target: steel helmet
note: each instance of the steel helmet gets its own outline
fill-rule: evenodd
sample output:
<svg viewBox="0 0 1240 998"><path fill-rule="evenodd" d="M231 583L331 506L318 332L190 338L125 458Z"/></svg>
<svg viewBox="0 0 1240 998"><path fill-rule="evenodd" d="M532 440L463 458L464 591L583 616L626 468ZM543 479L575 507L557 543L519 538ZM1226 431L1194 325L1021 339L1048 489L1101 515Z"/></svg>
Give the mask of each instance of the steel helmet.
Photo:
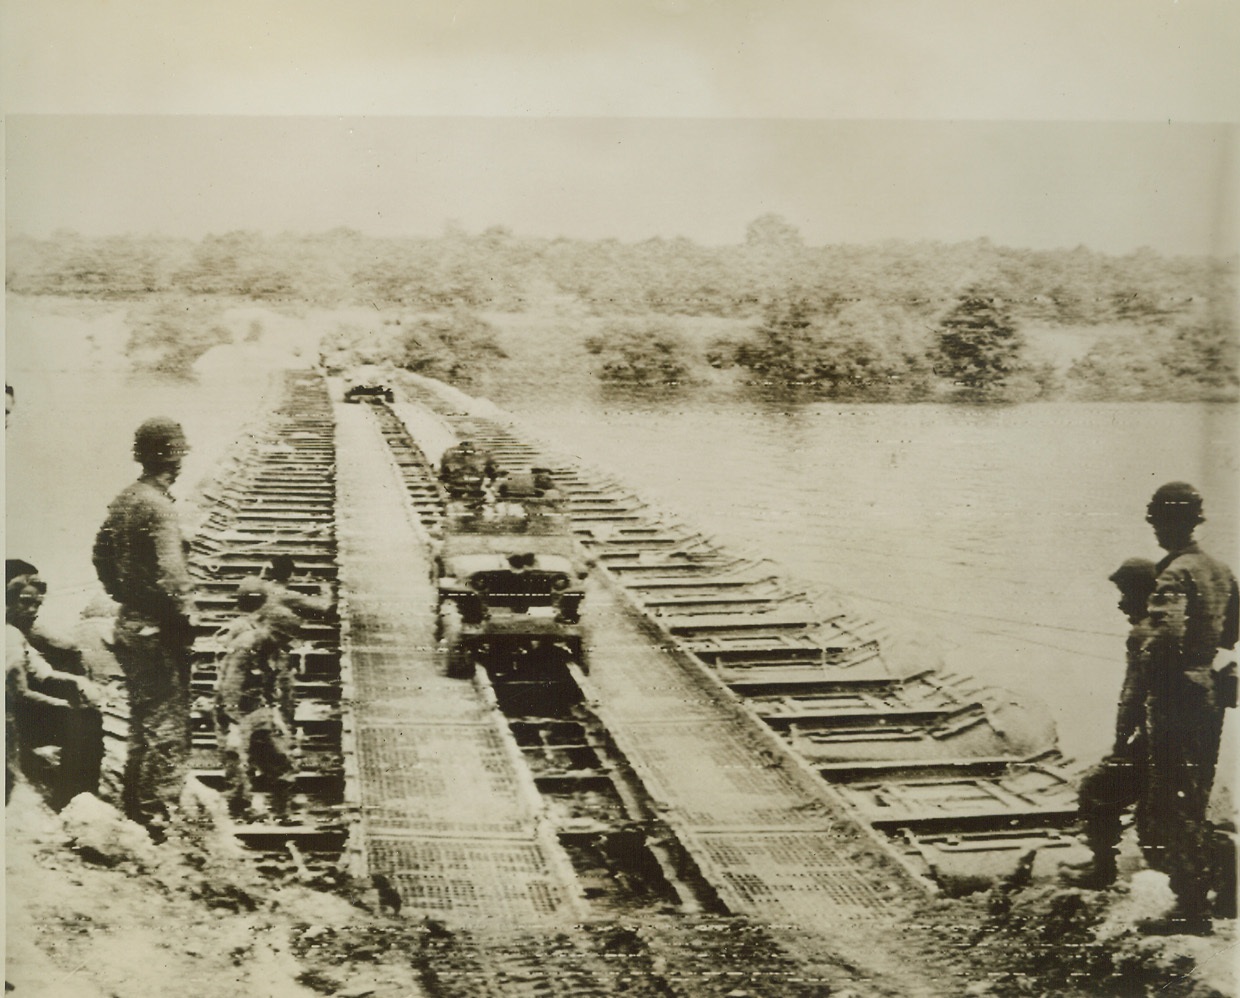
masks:
<svg viewBox="0 0 1240 998"><path fill-rule="evenodd" d="M237 600L238 608L243 612L251 612L263 606L267 599L267 591L263 580L257 577L249 576L240 580L237 589Z"/></svg>
<svg viewBox="0 0 1240 998"><path fill-rule="evenodd" d="M1191 485L1185 482L1176 481L1165 484L1157 489L1147 507L1147 521L1151 522L1158 521L1162 522L1189 521L1194 524L1203 522L1203 501L1199 492Z"/></svg>
<svg viewBox="0 0 1240 998"><path fill-rule="evenodd" d="M1155 563L1147 559L1135 557L1126 560L1108 577L1123 593L1144 591L1146 595L1153 590L1157 576L1157 567Z"/></svg>
<svg viewBox="0 0 1240 998"><path fill-rule="evenodd" d="M257 615L259 619L277 639L287 640L297 636L301 626L301 620L297 613L282 604L268 602L259 610Z"/></svg>
<svg viewBox="0 0 1240 998"><path fill-rule="evenodd" d="M144 421L135 432L133 449L134 459L143 464L148 464L181 459L188 451L188 445L180 423L166 417L154 417Z"/></svg>

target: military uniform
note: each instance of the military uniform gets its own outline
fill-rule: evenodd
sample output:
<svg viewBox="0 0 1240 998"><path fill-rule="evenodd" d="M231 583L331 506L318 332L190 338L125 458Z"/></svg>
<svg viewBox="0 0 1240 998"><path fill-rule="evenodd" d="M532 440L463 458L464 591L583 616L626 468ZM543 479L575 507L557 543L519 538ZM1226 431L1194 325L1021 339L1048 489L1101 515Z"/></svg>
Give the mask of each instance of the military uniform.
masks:
<svg viewBox="0 0 1240 998"><path fill-rule="evenodd" d="M80 792L97 793L103 753L102 716L98 707L86 698L83 678L73 673L52 668L19 627L8 622L6 631L6 803L20 774L30 772L35 759L33 750L46 744L60 747L60 758L50 785L50 805L56 809L61 808Z"/></svg>
<svg viewBox="0 0 1240 998"><path fill-rule="evenodd" d="M461 443L447 449L441 457L439 479L453 498L481 498L487 485L495 480L498 470L490 454L476 449L470 440Z"/></svg>
<svg viewBox="0 0 1240 998"><path fill-rule="evenodd" d="M220 664L215 696L215 722L228 787L230 812L239 817L247 812L251 803L252 773L260 772L270 786L272 810L278 818L287 816L296 780L295 743L291 722L286 719L284 705L288 637L287 620L272 622L270 614L255 614L239 621L226 638L228 647Z"/></svg>
<svg viewBox="0 0 1240 998"><path fill-rule="evenodd" d="M129 733L124 782L124 808L127 815L145 825L164 817L179 799L187 771L190 747L190 704L191 588L180 526L172 496L154 476L146 475L117 495L98 534L92 555L97 573L109 595L121 605L115 628L114 651L125 677L130 707Z"/></svg>
<svg viewBox="0 0 1240 998"><path fill-rule="evenodd" d="M1117 713L1115 737L1111 753L1083 776L1078 793L1078 806L1083 822L1084 836L1095 857L1091 871L1095 886L1104 886L1114 880L1116 855L1122 835L1121 817L1128 808L1136 805L1138 826L1143 825L1148 805L1146 790L1146 704L1148 685L1145 652L1152 631L1147 618L1134 623L1127 639L1127 666Z"/></svg>
<svg viewBox="0 0 1240 998"><path fill-rule="evenodd" d="M239 584L239 604L245 609L252 603L257 604L253 614L256 621L266 621L288 638L280 645L276 667L278 682L278 699L283 716L290 731L294 731L295 697L295 677L289 654L289 643L298 633L300 621L306 619L325 619L332 611L332 600L326 596L309 596L290 588L285 582L274 579L249 577ZM245 617L239 626L245 626Z"/></svg>
<svg viewBox="0 0 1240 998"><path fill-rule="evenodd" d="M1204 912L1210 883L1208 829L1205 815L1217 763L1224 707L1217 699L1212 665L1218 649L1236 645L1239 602L1236 579L1226 566L1207 555L1192 541L1168 554L1158 565L1156 588L1149 600L1151 633L1144 652L1148 686L1145 717L1147 786L1145 806L1138 817L1141 843L1151 865L1166 872L1183 911Z"/></svg>

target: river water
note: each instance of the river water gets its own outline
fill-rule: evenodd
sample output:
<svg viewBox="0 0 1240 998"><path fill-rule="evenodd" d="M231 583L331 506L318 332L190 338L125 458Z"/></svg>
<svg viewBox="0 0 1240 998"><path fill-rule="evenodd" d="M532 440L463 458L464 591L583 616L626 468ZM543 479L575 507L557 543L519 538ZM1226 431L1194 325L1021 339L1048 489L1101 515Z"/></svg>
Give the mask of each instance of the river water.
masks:
<svg viewBox="0 0 1240 998"><path fill-rule="evenodd" d="M1107 750L1123 668L1124 621L1107 575L1127 556L1161 557L1143 513L1151 491L1167 480L1186 479L1204 491L1208 521L1198 532L1203 546L1236 566L1240 432L1235 405L1045 403L1002 407L935 405L852 405L754 396L740 405L734 392L606 389L569 396L541 391L493 392L493 401L516 415L533 434L615 474L645 497L736 550L769 558L783 577L908 634L927 657L996 685L1034 695L1049 707L1067 754L1090 760Z"/></svg>
<svg viewBox="0 0 1240 998"><path fill-rule="evenodd" d="M215 364L205 364L197 381L174 381L132 376L114 356L83 342L80 322L40 322L38 339L13 335L13 322L6 348L6 380L15 386L17 403L5 433L6 510L5 515L6 554L35 562L50 587L42 617L54 625L65 626L89 597L100 592L90 560L94 536L112 498L140 472L130 456L134 429L143 419L160 414L175 418L183 424L191 448L174 490L189 526L196 518L190 499L197 484L217 466L247 422L253 419L274 384L275 358L256 349L222 348Z"/></svg>
<svg viewBox="0 0 1240 998"><path fill-rule="evenodd" d="M1235 405L1033 403L1020 406L854 405L752 396L715 388L672 391L556 390L530 384L491 392L535 436L614 474L650 500L738 552L768 558L784 578L913 635L926 657L994 684L1033 694L1049 706L1066 752L1085 760L1101 754L1108 743L1122 670L1123 622L1107 575L1127 556L1160 556L1143 516L1148 495L1165 480L1187 479L1203 489L1209 521L1199 531L1204 547L1237 565L1240 455ZM39 563L52 588L48 615L77 608L93 586L89 547L108 500L137 472L128 455L133 428L145 416L164 413L182 420L193 448L177 490L184 496L223 454L268 390L277 355L226 347L192 384L129 378L106 350L82 345L81 330L44 324L38 341L14 338L11 322L6 375L18 387L18 407L7 433L6 550Z"/></svg>

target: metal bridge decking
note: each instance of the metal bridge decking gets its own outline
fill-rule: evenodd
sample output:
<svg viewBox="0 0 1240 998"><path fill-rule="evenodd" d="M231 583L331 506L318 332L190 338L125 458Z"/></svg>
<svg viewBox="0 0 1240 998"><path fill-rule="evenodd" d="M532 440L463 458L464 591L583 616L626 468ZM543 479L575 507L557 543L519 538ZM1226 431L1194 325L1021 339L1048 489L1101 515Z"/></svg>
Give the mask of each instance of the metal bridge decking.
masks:
<svg viewBox="0 0 1240 998"><path fill-rule="evenodd" d="M348 667L345 695L353 705L352 751L357 769L360 843L367 871L386 874L410 908L474 921L520 923L559 915L571 903L551 845L539 831L536 794L516 764L495 715L472 684L445 677L435 655L433 586L427 547L419 537L396 468L368 407L338 406L337 470L339 497L338 528Z"/></svg>

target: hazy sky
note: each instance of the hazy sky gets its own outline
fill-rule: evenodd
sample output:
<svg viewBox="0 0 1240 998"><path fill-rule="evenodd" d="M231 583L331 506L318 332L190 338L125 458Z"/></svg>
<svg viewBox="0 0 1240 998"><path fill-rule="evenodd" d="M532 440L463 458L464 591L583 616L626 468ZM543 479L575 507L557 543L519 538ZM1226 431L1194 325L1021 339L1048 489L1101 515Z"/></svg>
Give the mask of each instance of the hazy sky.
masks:
<svg viewBox="0 0 1240 998"><path fill-rule="evenodd" d="M33 112L413 114L848 118L1203 121L1235 120L1240 91L1240 6L1232 0L355 0L214 0L7 0L0 4L3 88L7 110Z"/></svg>
<svg viewBox="0 0 1240 998"><path fill-rule="evenodd" d="M1123 253L1144 244L1172 253L1234 251L1235 231L1224 231L1236 132L1224 126L1117 123L1022 123L590 118L328 118L208 116L15 116L7 122L8 231L43 236L64 227L90 235L147 231L193 236L236 229L319 231L343 225L382 235L438 234L450 220L473 232L497 223L523 234L639 239L683 234L710 243L740 242L747 222L766 211L784 215L814 244L891 238L961 240L985 236L1003 244L1044 248L1078 245Z"/></svg>
<svg viewBox="0 0 1240 998"><path fill-rule="evenodd" d="M502 223L521 233L634 239L682 234L710 243L738 242L752 217L777 211L798 226L810 242L977 238L1030 247L1087 246L1121 253L1145 244L1172 253L1236 252L1240 6L1232 0L698 0L365 0L346 5L324 0L162 0L8 0L0 6L0 78L5 112L7 231L44 235L60 227L93 234L153 230L188 236L239 229L314 231L344 225L383 234L436 234L451 219L471 231Z"/></svg>

